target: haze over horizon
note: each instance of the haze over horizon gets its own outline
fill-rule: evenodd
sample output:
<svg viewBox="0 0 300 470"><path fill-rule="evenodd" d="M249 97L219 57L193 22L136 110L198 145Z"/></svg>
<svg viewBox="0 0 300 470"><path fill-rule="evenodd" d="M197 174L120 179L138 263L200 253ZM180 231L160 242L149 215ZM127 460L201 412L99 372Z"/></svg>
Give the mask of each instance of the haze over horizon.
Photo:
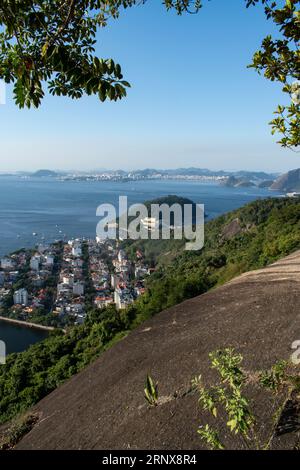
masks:
<svg viewBox="0 0 300 470"><path fill-rule="evenodd" d="M7 104L0 107L1 143L0 171L34 171L41 168L64 170L87 171L100 168L122 169L195 167L213 169L282 172L299 167L299 155L277 145L268 124L278 103L284 104L284 97L278 85L269 82L247 67L255 50L259 48L262 39L273 31L272 22L267 22L260 6L246 10L244 2L220 2L216 0L205 5L198 15L185 15L179 18L172 12L167 13L159 3L150 2L143 6L129 9L98 34L97 54L103 57L112 57L122 65L124 77L133 84L126 99L119 103L108 102L103 104L95 97L85 97L78 101L57 97L46 97L39 110L20 110L13 104L11 87L7 87Z"/></svg>
<svg viewBox="0 0 300 470"><path fill-rule="evenodd" d="M128 172L147 171L145 170L164 171L187 170L191 169L215 172L221 172L221 171L233 173L242 171L254 173L257 172L263 172L269 174L279 174L283 172L275 171L267 171L259 169L255 169L251 170L238 168L230 168L226 169L222 168L214 168L204 167L188 166L184 167L149 167L127 168L120 167L116 168L93 168L81 170L74 168L58 169L60 168L47 167L35 168L31 171L22 169L14 170L8 170L6 171L0 170L0 174L33 174L39 171L51 171L57 173L63 173L67 174L76 173L89 173L114 172L121 171Z"/></svg>

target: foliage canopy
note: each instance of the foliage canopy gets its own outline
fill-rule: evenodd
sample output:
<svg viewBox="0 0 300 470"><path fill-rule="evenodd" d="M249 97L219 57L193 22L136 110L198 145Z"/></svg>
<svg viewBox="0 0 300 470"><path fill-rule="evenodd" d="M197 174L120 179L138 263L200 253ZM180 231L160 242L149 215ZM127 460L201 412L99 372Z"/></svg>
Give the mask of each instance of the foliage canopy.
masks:
<svg viewBox="0 0 300 470"><path fill-rule="evenodd" d="M111 58L100 58L95 55L96 34L97 29L105 27L110 19L117 19L124 10L131 7L145 4L147 0L3 0L0 6L0 76L5 82L14 84L14 96L16 104L21 108L34 106L38 108L44 95L44 85L47 84L49 92L54 95L79 98L85 95L98 95L101 101L110 100L116 101L125 97L130 83L123 78L121 66ZM260 50L255 53L252 65L259 73L263 73L268 80L282 82L284 92L290 94L289 105L279 106L271 123L273 133L279 132L282 136L280 144L285 147L297 148L300 143L300 110L300 60L299 55L300 21L299 0L244 0L247 7L260 3L264 5L267 18L272 20L278 28L278 39L268 36L264 39ZM167 10L173 9L178 14L197 13L202 7L206 0L160 0Z"/></svg>

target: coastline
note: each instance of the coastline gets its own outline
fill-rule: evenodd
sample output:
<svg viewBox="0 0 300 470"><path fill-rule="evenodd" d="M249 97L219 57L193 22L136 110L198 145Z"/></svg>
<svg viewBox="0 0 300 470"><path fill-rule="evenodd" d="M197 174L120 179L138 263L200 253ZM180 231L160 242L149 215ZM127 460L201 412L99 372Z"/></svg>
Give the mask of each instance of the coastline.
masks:
<svg viewBox="0 0 300 470"><path fill-rule="evenodd" d="M42 329L43 330L49 331L53 331L58 328L42 325L30 322L28 322L20 320L13 319L6 317L0 316L0 321L3 321L30 328Z"/></svg>

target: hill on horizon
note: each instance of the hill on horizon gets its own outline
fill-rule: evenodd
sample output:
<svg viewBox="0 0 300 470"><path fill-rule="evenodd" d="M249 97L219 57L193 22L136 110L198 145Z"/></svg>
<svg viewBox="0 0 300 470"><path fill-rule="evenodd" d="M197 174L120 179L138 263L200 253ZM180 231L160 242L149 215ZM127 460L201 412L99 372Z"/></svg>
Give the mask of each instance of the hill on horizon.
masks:
<svg viewBox="0 0 300 470"><path fill-rule="evenodd" d="M275 190L289 192L295 192L300 191L300 168L298 168L290 171L282 175L274 181L274 182L270 187L271 190Z"/></svg>
<svg viewBox="0 0 300 470"><path fill-rule="evenodd" d="M41 169L31 174L31 176L36 177L54 177L58 176L58 173L54 171L46 169Z"/></svg>

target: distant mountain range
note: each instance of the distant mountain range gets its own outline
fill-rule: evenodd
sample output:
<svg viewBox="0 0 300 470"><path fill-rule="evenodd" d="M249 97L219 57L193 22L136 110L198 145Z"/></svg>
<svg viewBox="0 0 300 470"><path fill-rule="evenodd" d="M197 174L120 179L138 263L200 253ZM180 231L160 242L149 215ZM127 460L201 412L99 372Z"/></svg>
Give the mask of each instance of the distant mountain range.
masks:
<svg viewBox="0 0 300 470"><path fill-rule="evenodd" d="M299 169L295 169L277 177L273 182L271 178L266 178L265 173L260 175L265 177L259 181L254 181L253 175L249 173L248 177L237 177L237 175L231 175L226 179L222 181L222 184L229 187L245 187L256 185L261 188L268 188L271 190L285 192L300 192L300 167Z"/></svg>
<svg viewBox="0 0 300 470"><path fill-rule="evenodd" d="M233 172L222 170L211 170L207 169L190 167L191 168L165 169L155 169L149 168L138 170L128 171L120 170L103 170L88 172L79 172L71 173L79 175L95 175L100 173L117 175L123 177L135 177L146 178L157 177L160 175L174 177L178 176L193 177L227 177L231 176L251 180L272 180L279 175L257 171L246 171L242 170ZM46 169L41 169L29 175L36 177L54 177L69 174L72 172L59 172Z"/></svg>
<svg viewBox="0 0 300 470"><path fill-rule="evenodd" d="M48 177L61 177L65 179L100 180L123 181L151 179L203 179L217 179L222 184L229 187L247 187L256 186L260 188L268 188L271 190L286 192L296 192L300 191L300 168L292 170L282 175L260 171L247 171L243 170L237 171L213 170L202 168L189 167L191 168L165 169L155 169L149 168L131 171L117 170L105 170L89 172L62 172L45 169L40 169L33 173L18 172L19 175L25 175L39 178Z"/></svg>
<svg viewBox="0 0 300 470"><path fill-rule="evenodd" d="M237 171L213 170L198 168L191 167L189 168L167 169L163 170L159 169L150 169L136 170L128 173L133 174L137 174L146 176L153 175L157 175L184 176L193 176L222 177L233 176L243 178L259 180L271 180L277 177L279 174L260 172L262 171L247 171L243 170Z"/></svg>

